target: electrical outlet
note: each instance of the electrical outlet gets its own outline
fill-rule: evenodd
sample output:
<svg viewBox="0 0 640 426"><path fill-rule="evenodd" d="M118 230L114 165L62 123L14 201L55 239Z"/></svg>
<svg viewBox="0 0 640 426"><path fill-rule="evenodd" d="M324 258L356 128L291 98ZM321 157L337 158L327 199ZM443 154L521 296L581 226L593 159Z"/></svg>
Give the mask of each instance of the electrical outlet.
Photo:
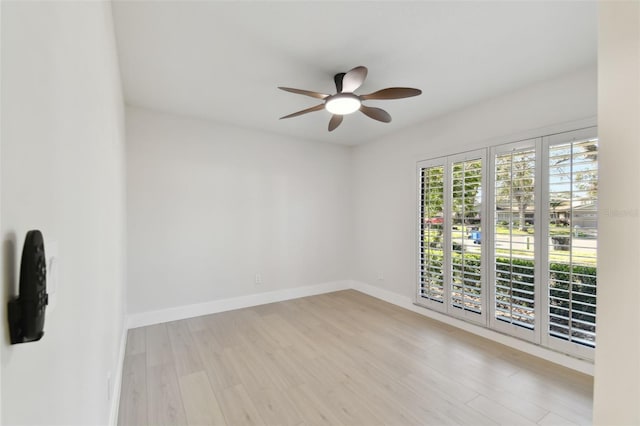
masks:
<svg viewBox="0 0 640 426"><path fill-rule="evenodd" d="M380 281L384 280L384 273L382 272L378 272L377 280L381 280Z"/></svg>
<svg viewBox="0 0 640 426"><path fill-rule="evenodd" d="M262 278L261 274L257 273L256 275L255 273L255 284L258 285L262 284Z"/></svg>

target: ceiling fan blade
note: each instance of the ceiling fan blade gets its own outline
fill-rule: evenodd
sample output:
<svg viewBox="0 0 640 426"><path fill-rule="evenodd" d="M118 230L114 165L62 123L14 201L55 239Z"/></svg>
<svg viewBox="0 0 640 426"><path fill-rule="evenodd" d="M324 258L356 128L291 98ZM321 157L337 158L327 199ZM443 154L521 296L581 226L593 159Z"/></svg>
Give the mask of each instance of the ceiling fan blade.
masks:
<svg viewBox="0 0 640 426"><path fill-rule="evenodd" d="M360 111L369 117L375 120L387 123L391 122L392 118L387 112L379 108L372 107L368 107L361 104Z"/></svg>
<svg viewBox="0 0 640 426"><path fill-rule="evenodd" d="M328 126L328 129L330 132L334 130L341 124L343 120L343 116L334 114L331 119Z"/></svg>
<svg viewBox="0 0 640 426"><path fill-rule="evenodd" d="M323 99L327 98L330 95L306 90L298 89L286 87L278 87L279 89L293 93L299 94L312 97L314 98Z"/></svg>
<svg viewBox="0 0 640 426"><path fill-rule="evenodd" d="M283 119L290 118L302 115L308 113L321 110L324 109L324 104L320 104L315 106L314 106L282 117L279 119Z"/></svg>
<svg viewBox="0 0 640 426"><path fill-rule="evenodd" d="M374 99L381 100L398 99L411 97L420 95L423 92L419 89L400 87L394 87L390 88L382 89L372 93L359 96L363 100L372 100Z"/></svg>
<svg viewBox="0 0 640 426"><path fill-rule="evenodd" d="M362 85L367 75L368 71L366 67L362 66L358 66L347 72L344 76L342 80L342 92L352 93Z"/></svg>

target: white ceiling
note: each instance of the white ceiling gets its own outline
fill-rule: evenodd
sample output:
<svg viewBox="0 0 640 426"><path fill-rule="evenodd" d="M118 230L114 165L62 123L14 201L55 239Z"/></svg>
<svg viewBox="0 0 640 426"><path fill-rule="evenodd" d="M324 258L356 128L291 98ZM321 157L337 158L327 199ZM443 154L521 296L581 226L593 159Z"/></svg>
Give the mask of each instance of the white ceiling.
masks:
<svg viewBox="0 0 640 426"><path fill-rule="evenodd" d="M359 2L311 2L117 1L114 5L114 17L125 96L128 104L314 140L351 145L363 143L464 106L550 78L595 64L597 48L597 2L452 2ZM394 117L390 125L374 121L359 113L347 116L341 126L330 134L326 129L331 114L323 110L283 121L278 117L318 104L319 100L278 90L276 86L286 86L334 94L333 74L351 69L358 65L367 65L370 74L358 93L362 94L393 86L417 87L423 90L422 96L399 100L367 101L367 105L382 107Z"/></svg>

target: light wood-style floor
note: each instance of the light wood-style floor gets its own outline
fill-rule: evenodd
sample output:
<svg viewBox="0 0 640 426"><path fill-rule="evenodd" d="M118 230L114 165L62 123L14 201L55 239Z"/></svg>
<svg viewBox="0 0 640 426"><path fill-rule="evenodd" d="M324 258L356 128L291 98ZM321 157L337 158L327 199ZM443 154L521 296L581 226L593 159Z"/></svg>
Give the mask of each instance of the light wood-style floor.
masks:
<svg viewBox="0 0 640 426"><path fill-rule="evenodd" d="M537 359L354 291L332 293L130 330L128 335L119 413L119 425L171 424L176 425L375 425L558 425L591 423L592 378Z"/></svg>

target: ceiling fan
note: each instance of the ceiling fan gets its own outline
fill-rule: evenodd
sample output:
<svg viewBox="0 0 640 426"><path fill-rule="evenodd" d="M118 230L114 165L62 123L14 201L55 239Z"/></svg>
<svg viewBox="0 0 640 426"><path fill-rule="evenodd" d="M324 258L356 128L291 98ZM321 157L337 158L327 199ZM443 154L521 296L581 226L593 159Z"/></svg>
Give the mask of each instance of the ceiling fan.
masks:
<svg viewBox="0 0 640 426"><path fill-rule="evenodd" d="M280 119L290 118L325 109L332 114L328 127L329 132L335 130L342 122L344 116L355 112L359 110L372 119L387 123L391 122L391 117L384 109L366 106L361 102L368 100L383 100L407 98L420 95L422 91L414 88L394 87L383 89L364 95L358 95L353 92L363 84L368 72L367 68L363 66L358 66L345 73L338 73L334 77L337 93L332 95L305 90L286 87L277 87L282 90L324 100L321 104L284 116Z"/></svg>

